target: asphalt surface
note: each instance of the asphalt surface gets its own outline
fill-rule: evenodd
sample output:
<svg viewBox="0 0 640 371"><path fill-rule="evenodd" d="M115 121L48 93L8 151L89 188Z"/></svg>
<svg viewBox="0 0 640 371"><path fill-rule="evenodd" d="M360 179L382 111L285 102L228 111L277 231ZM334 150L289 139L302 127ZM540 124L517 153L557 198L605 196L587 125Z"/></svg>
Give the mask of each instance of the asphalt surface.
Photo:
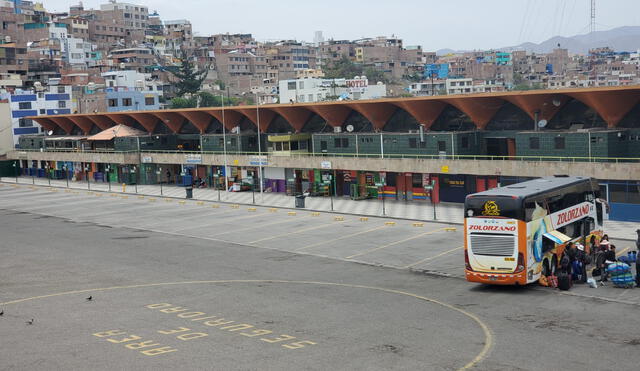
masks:
<svg viewBox="0 0 640 371"><path fill-rule="evenodd" d="M335 220L336 215L286 211L225 205L117 197L15 186L0 186L0 311L0 369L177 369L256 370L297 369L339 370L407 369L452 370L468 366L486 370L547 370L551 369L602 370L636 369L640 358L640 326L635 319L638 307L634 300L636 290L594 289L584 293L577 289L566 295L534 287L517 288L474 285L460 279L460 231L444 230L450 226L427 223L421 226L375 218L362 221L356 216Z"/></svg>

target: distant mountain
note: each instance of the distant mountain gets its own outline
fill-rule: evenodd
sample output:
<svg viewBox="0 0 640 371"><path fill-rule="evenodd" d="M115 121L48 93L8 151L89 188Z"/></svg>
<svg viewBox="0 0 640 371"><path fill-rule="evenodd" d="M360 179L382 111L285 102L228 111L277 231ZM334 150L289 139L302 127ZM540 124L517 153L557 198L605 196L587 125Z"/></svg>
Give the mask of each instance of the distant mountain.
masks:
<svg viewBox="0 0 640 371"><path fill-rule="evenodd" d="M625 26L605 31L597 31L593 33L586 34L569 37L555 36L539 44L528 42L519 45L499 49L504 51L523 50L538 53L546 53L550 52L560 44L561 48L566 48L572 53L586 54L589 49L601 47L609 47L616 51L636 51L640 49L640 26Z"/></svg>
<svg viewBox="0 0 640 371"><path fill-rule="evenodd" d="M557 47L559 43L562 48L568 49L570 53L587 54L589 49L601 47L609 47L616 51L627 51L632 52L640 50L640 26L624 26L609 30L568 37L556 36L538 44L530 42L526 42L516 46L505 47L495 49L504 51L523 50L538 53L548 53ZM435 52L439 56L449 54L462 53L466 50L456 50L447 48L438 50Z"/></svg>

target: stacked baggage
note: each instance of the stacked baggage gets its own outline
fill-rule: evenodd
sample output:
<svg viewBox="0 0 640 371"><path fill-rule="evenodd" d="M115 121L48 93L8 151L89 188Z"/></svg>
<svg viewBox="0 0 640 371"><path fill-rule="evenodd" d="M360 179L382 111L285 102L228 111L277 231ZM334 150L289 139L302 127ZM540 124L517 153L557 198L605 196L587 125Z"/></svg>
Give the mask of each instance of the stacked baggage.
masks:
<svg viewBox="0 0 640 371"><path fill-rule="evenodd" d="M621 262L617 262L611 264L606 268L608 273L611 277L611 280L614 286L621 288L633 288L635 281L633 275L631 272L631 268L628 264Z"/></svg>

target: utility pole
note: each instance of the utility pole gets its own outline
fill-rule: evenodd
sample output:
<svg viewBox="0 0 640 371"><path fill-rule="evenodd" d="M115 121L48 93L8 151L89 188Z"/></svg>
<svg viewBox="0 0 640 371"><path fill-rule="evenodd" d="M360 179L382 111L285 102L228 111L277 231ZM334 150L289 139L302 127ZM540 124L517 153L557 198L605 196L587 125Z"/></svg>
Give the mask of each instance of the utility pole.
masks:
<svg viewBox="0 0 640 371"><path fill-rule="evenodd" d="M590 22L590 33L594 33L596 29L596 0L591 0ZM593 38L593 35L590 36Z"/></svg>

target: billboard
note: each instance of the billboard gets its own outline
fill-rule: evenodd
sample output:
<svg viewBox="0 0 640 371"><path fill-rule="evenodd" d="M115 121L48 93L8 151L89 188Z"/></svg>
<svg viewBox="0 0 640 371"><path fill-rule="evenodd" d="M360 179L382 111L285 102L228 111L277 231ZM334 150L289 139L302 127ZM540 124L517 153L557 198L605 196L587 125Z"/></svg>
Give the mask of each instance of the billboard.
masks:
<svg viewBox="0 0 640 371"><path fill-rule="evenodd" d="M424 68L424 78L430 78L432 77L440 79L444 79L448 78L449 69L449 65L445 63L441 64L426 64Z"/></svg>

